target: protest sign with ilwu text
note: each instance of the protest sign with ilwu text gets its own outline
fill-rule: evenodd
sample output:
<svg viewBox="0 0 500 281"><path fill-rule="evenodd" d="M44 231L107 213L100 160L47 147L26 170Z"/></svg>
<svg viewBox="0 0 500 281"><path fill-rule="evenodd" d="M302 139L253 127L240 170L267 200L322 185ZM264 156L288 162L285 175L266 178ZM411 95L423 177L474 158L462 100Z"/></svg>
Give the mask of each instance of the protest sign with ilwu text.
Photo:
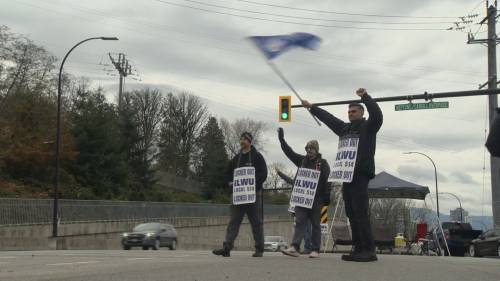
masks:
<svg viewBox="0 0 500 281"><path fill-rule="evenodd" d="M233 204L236 205L247 204L256 202L256 192L255 171L255 167L242 167L234 170L233 179Z"/></svg>

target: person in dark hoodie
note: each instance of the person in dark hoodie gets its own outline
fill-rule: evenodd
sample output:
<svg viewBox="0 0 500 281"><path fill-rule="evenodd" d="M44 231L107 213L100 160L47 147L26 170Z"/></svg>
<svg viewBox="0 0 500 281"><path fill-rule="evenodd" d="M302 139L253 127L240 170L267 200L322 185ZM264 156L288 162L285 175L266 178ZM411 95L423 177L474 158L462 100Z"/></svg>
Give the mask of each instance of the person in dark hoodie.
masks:
<svg viewBox="0 0 500 281"><path fill-rule="evenodd" d="M316 116L325 124L337 135L342 138L348 136L359 140L354 172L351 182L344 182L342 190L346 213L349 219L352 231L353 251L349 254L341 256L343 260L347 261L368 262L377 260L374 242L369 216L368 182L375 176L375 163L374 158L376 147L376 135L383 123L383 117L382 112L378 105L364 89L360 88L356 92L368 110L369 115L368 119L363 118L364 113L364 109L362 105L358 103L353 103L348 106L348 117L350 122L347 124L326 111L321 109L305 100L302 103L304 107L309 108L311 113Z"/></svg>
<svg viewBox="0 0 500 281"><path fill-rule="evenodd" d="M225 239L223 243L223 247L220 249L213 250L213 254L225 257L229 257L239 231L240 225L246 213L250 223L255 243L255 253L251 256L256 257L263 257L264 245L263 223L261 215L262 186L267 177L267 166L265 160L252 144L253 138L252 134L248 132L244 132L240 138L240 153L235 156L229 163L226 173L226 181L229 187L233 188L233 180L234 170L243 167L255 167L255 173L256 200L252 203L237 205L231 203L230 210L230 220L227 227Z"/></svg>
<svg viewBox="0 0 500 281"><path fill-rule="evenodd" d="M497 108L497 115L494 120L491 126L489 134L485 145L492 156L496 157L500 157L500 108Z"/></svg>
<svg viewBox="0 0 500 281"><path fill-rule="evenodd" d="M278 128L278 136L282 149L285 154L297 167L311 169L320 171L320 174L312 207L311 209L299 206L295 206L295 226L291 246L281 252L286 255L296 257L300 256L299 250L302 238L303 239L307 224L309 220L312 226L311 247L310 258L318 258L321 241L321 230L320 221L321 207L323 203L329 201L329 194L327 194L328 177L330 173L330 168L327 161L320 156L319 149L319 145L316 140L312 140L307 143L305 149L307 155L302 155L295 153L289 145L285 142L283 128Z"/></svg>

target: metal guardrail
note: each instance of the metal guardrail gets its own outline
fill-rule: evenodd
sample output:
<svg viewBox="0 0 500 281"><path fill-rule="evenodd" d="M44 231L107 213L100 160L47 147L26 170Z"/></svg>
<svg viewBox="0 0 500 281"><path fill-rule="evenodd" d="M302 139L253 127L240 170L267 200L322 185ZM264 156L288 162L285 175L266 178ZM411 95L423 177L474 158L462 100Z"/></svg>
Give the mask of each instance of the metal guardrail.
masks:
<svg viewBox="0 0 500 281"><path fill-rule="evenodd" d="M189 203L157 202L119 201L89 200L73 200L61 199L59 202L59 219L61 223L101 221L136 220L140 219L161 218L186 217L204 217L229 216L229 204ZM52 217L53 200L49 199L29 199L7 198L0 198L0 225L39 224L51 223ZM264 204L264 214L267 216L284 216L288 215L288 205L278 205Z"/></svg>

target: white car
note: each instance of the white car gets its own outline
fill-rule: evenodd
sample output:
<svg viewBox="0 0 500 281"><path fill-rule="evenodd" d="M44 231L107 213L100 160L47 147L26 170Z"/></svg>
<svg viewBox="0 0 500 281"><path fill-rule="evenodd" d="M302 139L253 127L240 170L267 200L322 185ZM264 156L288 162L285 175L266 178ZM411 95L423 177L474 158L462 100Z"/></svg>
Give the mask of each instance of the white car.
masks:
<svg viewBox="0 0 500 281"><path fill-rule="evenodd" d="M276 252L286 248L287 247L287 243L282 236L265 236L264 249L266 251L272 251Z"/></svg>

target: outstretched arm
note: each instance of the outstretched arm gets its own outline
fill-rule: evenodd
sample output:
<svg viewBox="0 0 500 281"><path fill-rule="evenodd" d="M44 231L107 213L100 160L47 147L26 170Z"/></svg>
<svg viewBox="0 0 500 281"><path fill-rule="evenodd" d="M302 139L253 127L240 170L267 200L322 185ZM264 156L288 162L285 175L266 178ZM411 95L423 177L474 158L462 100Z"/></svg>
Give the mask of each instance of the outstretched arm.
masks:
<svg viewBox="0 0 500 281"><path fill-rule="evenodd" d="M294 181L293 178L290 177L279 170L277 170L277 172L278 176L284 180L287 184L294 185Z"/></svg>
<svg viewBox="0 0 500 281"><path fill-rule="evenodd" d="M343 128L347 125L343 121L337 118L333 115L326 111L316 106L314 106L307 101L308 100L303 100L302 103L306 108L310 108L310 112L314 115L325 124L336 134L339 136L342 135Z"/></svg>
<svg viewBox="0 0 500 281"><path fill-rule="evenodd" d="M278 136L281 146L282 149L285 154L296 166L300 167L302 163L304 156L301 155L294 152L292 148L288 145L284 138L284 133L282 128L278 128Z"/></svg>
<svg viewBox="0 0 500 281"><path fill-rule="evenodd" d="M383 121L383 115L381 110L379 106L366 91L365 89L361 88L359 89L358 89L356 93L361 97L362 101L365 105L369 114L369 117L367 121L367 125L369 130L373 132L379 132L377 131L381 128Z"/></svg>

